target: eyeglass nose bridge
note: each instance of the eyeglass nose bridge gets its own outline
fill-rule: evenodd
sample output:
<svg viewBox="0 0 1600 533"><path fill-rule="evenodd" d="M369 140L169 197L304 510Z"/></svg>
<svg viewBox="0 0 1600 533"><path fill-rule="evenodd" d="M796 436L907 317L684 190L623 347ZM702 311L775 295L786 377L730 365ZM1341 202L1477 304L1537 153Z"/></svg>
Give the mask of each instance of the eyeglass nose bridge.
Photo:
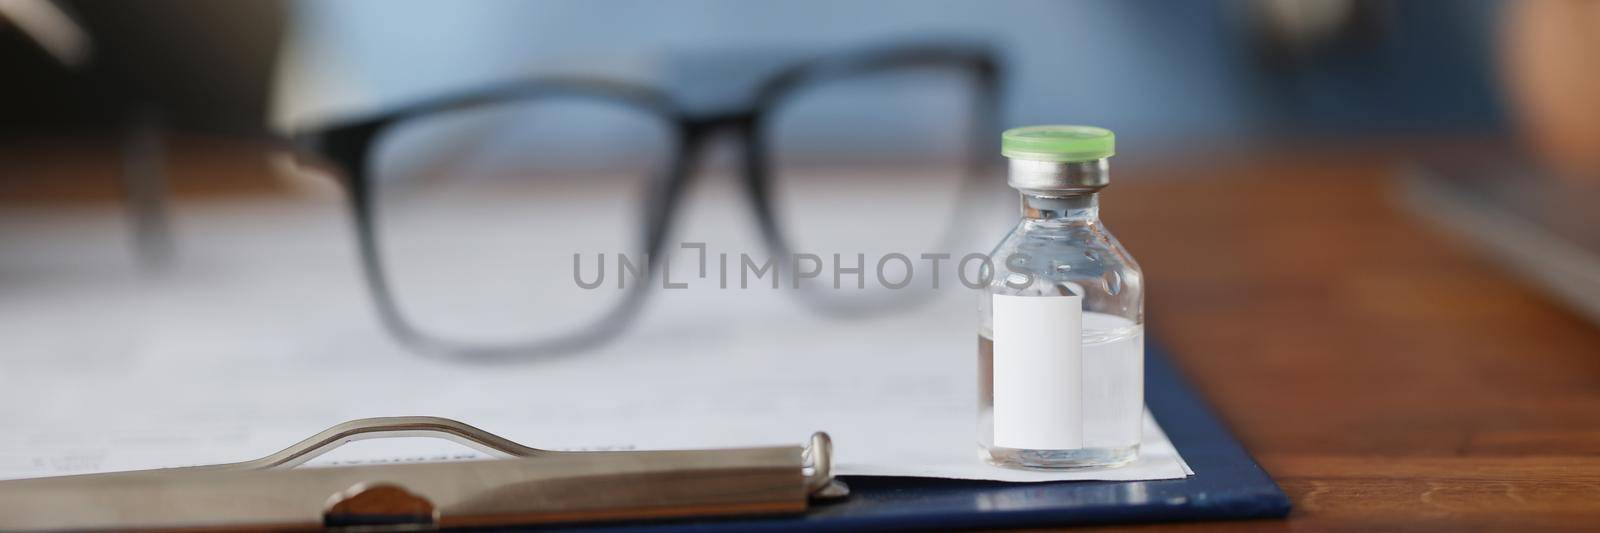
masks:
<svg viewBox="0 0 1600 533"><path fill-rule="evenodd" d="M758 112L750 110L731 111L717 112L688 118L684 120L685 133L695 136L707 136L723 130L729 130L741 133L750 129L758 122Z"/></svg>
<svg viewBox="0 0 1600 533"><path fill-rule="evenodd" d="M762 115L756 110L734 110L680 118L681 145L666 192L673 198L681 186L696 179L701 170L700 165L706 148L718 134L727 133L738 143L737 149L740 155L739 171L743 180L756 189L760 189L765 173L762 140L758 130ZM754 198L759 217L765 215L766 208L761 191L757 190Z"/></svg>
<svg viewBox="0 0 1600 533"><path fill-rule="evenodd" d="M738 143L738 176L744 185L749 207L753 210L759 228L769 249L782 254L788 249L777 227L767 195L767 161L763 137L759 130L762 119L761 110L732 110L679 118L681 146L670 172L670 179L658 184L660 188L655 196L662 201L652 203L652 209L647 217L646 246L652 257L659 255L665 245L665 240L673 213L687 184L695 180L701 172L703 152L714 137L720 133L729 133Z"/></svg>

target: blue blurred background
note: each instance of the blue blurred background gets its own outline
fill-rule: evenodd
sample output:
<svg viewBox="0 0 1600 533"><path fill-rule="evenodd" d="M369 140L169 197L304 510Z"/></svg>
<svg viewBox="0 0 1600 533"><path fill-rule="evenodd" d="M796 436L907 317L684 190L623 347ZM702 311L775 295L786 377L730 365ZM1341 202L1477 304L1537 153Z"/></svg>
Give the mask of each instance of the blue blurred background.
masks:
<svg viewBox="0 0 1600 533"><path fill-rule="evenodd" d="M664 86L696 109L727 107L740 100L760 73L796 58L910 40L953 39L990 44L999 52L1006 68L1005 125L1063 122L1100 124L1120 132L1130 150L1363 134L1467 136L1504 133L1510 123L1498 53L1510 9L1495 1L1420 3L1373 0L1214 0L1183 2L1053 1L675 1L278 1L229 4L175 0L118 2L25 0L6 3L0 18L0 62L15 74L0 92L0 131L80 130L122 125L151 108L178 129L241 131L302 127L492 83L550 74L595 74ZM40 11L53 12L77 32L62 30Z"/></svg>
<svg viewBox="0 0 1600 533"><path fill-rule="evenodd" d="M1370 132L1478 134L1499 131L1507 124L1496 88L1493 47L1498 3L1481 1L1443 3L1247 1L1148 2L1019 0L987 2L716 1L480 2L364 1L292 3L284 66L291 81L276 110L287 125L294 117L368 110L509 79L547 73L593 73L663 84L692 103L711 108L738 99L759 68L822 52L910 39L951 38L992 44L1001 54L1006 68L1005 125L1060 122L1100 124L1118 131L1129 150ZM841 119L841 131L857 126Z"/></svg>

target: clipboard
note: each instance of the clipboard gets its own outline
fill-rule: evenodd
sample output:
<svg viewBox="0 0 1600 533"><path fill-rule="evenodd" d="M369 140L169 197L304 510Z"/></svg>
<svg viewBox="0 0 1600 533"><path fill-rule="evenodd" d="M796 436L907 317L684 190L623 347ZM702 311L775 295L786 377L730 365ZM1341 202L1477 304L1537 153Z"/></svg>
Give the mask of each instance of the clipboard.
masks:
<svg viewBox="0 0 1600 533"><path fill-rule="evenodd" d="M851 477L841 480L832 475L832 445L826 434L817 433L806 446L666 452L553 452L529 448L451 420L424 417L354 421L330 429L278 453L259 460L218 466L0 481L0 530L183 527L321 528L327 526L408 529L462 526L579 526L618 531L805 531L823 529L924 529L991 528L1195 520L1281 518L1291 510L1288 498L1186 383L1160 344L1151 340L1146 349L1146 402L1196 475L1172 480L1015 483L896 477ZM346 442L373 436L442 436L510 459L483 461L283 470ZM261 506L282 511L282 522L244 513ZM439 478L453 481L445 490L460 491L453 500L433 492ZM170 498L174 493L143 494L143 490L188 490L194 498ZM78 522L25 521L27 516L70 518ZM127 498L127 507L102 507L112 496ZM241 482L251 490L214 490ZM221 521L211 514L221 511L238 514ZM292 494L296 505L277 498ZM112 517L112 509L131 514Z"/></svg>

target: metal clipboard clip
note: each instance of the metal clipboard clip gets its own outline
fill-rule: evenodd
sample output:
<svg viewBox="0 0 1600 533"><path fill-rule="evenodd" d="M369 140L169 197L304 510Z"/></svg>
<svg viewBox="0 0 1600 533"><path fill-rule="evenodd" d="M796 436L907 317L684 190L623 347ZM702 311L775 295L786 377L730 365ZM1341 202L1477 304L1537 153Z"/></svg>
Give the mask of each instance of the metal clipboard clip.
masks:
<svg viewBox="0 0 1600 533"><path fill-rule="evenodd" d="M806 446L670 451L574 452L534 449L455 420L433 417L364 418L339 424L276 453L255 460L217 465L0 481L0 530L191 529L295 529L337 527L408 530L448 527L574 523L695 517L803 513L811 501L846 497L848 488L832 476L832 445L827 433L814 433ZM419 436L447 438L501 459L292 469L343 444L363 439Z"/></svg>

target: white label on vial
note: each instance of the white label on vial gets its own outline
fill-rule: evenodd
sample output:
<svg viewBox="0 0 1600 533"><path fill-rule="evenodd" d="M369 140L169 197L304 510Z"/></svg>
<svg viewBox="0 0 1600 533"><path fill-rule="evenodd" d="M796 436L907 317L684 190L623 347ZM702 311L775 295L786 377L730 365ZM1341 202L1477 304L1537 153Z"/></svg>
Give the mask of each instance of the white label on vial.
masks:
<svg viewBox="0 0 1600 533"><path fill-rule="evenodd" d="M993 417L994 445L1016 449L1077 449L1082 447L1081 356L1082 296L1025 296L993 295Z"/></svg>

